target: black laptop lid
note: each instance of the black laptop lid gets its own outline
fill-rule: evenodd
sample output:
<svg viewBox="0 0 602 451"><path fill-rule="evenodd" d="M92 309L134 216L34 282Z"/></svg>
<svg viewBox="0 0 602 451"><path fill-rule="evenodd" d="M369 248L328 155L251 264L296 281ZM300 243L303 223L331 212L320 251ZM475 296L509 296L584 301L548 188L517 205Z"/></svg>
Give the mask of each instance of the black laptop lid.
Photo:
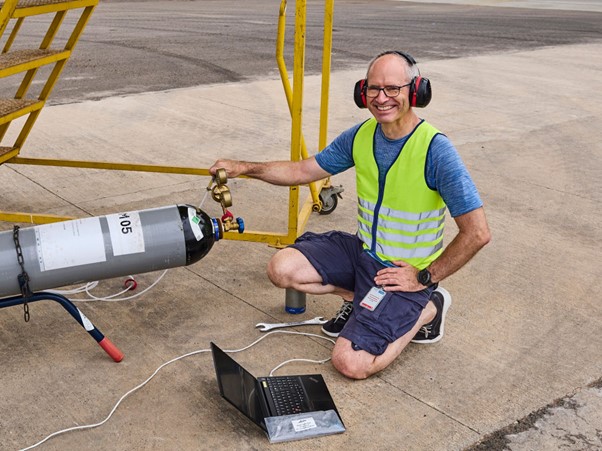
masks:
<svg viewBox="0 0 602 451"><path fill-rule="evenodd" d="M313 374L309 375L302 375L300 378L310 404L310 410L316 411L319 410L327 410L331 409L336 411L338 414L335 404L323 378L321 374Z"/></svg>
<svg viewBox="0 0 602 451"><path fill-rule="evenodd" d="M259 385L255 377L254 377L234 360L212 342L211 345L212 352L220 394L235 407L255 423L265 430L264 419L265 415L262 411L259 389Z"/></svg>

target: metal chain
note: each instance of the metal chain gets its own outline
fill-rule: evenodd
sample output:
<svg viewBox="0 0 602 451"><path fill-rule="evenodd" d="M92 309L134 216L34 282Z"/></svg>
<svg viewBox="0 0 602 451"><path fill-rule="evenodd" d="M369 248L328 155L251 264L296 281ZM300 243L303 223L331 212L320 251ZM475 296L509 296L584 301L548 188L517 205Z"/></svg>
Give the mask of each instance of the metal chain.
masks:
<svg viewBox="0 0 602 451"><path fill-rule="evenodd" d="M25 322L29 322L30 318L29 307L27 301L33 294L30 288L29 283L29 276L25 270L24 263L24 259L19 239L19 226L15 225L13 229L13 239L17 255L17 260L21 268L21 273L17 277L22 296L24 300L23 307L24 305L24 318Z"/></svg>

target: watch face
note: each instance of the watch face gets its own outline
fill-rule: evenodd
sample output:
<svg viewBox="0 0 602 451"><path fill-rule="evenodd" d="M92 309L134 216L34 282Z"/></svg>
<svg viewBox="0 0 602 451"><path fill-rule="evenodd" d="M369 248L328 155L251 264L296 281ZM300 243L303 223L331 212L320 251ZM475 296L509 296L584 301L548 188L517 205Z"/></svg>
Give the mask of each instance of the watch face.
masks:
<svg viewBox="0 0 602 451"><path fill-rule="evenodd" d="M426 269L424 269L419 272L418 277L419 282L427 287L430 283L431 275L429 271Z"/></svg>

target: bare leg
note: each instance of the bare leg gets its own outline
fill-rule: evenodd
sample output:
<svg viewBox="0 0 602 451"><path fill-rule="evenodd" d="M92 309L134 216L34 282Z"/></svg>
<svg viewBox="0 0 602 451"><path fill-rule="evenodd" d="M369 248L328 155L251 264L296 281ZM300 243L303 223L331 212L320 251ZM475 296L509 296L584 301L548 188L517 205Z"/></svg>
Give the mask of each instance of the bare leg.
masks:
<svg viewBox="0 0 602 451"><path fill-rule="evenodd" d="M267 273L273 284L280 288L291 288L301 292L312 294L337 294L347 300L353 300L353 292L329 284L325 285L322 284L322 278L306 257L299 250L292 248L286 248L279 251L273 256L268 264Z"/></svg>
<svg viewBox="0 0 602 451"><path fill-rule="evenodd" d="M351 341L342 337L338 338L332 353L332 362L336 369L344 375L353 379L364 379L384 369L394 360L400 355L403 350L416 334L421 327L431 321L436 316L436 306L430 301L423 310L417 322L411 330L401 337L389 345L382 355L376 356L362 350L357 351L352 348Z"/></svg>

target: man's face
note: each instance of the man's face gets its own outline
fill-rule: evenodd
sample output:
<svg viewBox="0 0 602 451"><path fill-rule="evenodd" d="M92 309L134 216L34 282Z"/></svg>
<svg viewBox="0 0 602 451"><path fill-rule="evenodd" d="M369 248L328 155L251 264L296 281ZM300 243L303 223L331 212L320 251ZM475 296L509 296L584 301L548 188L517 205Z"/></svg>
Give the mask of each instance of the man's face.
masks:
<svg viewBox="0 0 602 451"><path fill-rule="evenodd" d="M406 74L407 65L402 59L396 55L391 54L380 57L376 60L370 68L367 77L367 88L383 88L387 86L400 86L407 85L410 81ZM379 91L377 96L373 98L367 97L367 106L369 110L378 122L382 124L392 123L400 121L406 113L410 110L409 101L409 86L404 86L400 91L399 95L395 97L387 97L383 90Z"/></svg>

